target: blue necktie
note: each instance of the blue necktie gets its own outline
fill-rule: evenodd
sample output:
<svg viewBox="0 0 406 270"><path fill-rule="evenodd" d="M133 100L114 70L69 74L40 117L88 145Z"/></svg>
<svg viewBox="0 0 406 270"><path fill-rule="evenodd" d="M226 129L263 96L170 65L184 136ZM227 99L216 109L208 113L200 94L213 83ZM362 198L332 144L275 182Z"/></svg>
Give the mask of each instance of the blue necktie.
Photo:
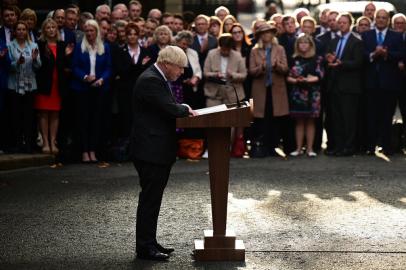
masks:
<svg viewBox="0 0 406 270"><path fill-rule="evenodd" d="M384 41L384 40L382 32L379 32L378 35L378 40L377 41L378 45L382 45Z"/></svg>
<svg viewBox="0 0 406 270"><path fill-rule="evenodd" d="M272 72L271 55L271 47L267 47L266 50L266 83L265 83L267 87L270 87L272 84Z"/></svg>
<svg viewBox="0 0 406 270"><path fill-rule="evenodd" d="M338 59L341 59L342 55L343 47L344 47L343 45L344 37L341 37L339 40L336 52L336 55Z"/></svg>

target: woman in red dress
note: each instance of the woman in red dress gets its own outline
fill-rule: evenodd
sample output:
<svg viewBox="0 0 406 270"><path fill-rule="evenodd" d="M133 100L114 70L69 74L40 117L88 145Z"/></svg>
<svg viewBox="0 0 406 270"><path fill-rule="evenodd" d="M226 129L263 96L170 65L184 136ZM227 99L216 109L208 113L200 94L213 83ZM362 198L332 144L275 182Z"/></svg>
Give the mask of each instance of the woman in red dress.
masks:
<svg viewBox="0 0 406 270"><path fill-rule="evenodd" d="M57 154L59 151L56 141L59 123L59 113L61 109L61 99L64 92L66 81L64 71L66 64L65 58L72 53L73 47L69 46L65 46L64 42L60 40L59 32L56 22L52 19L47 19L43 22L41 34L38 44L41 60L45 62L37 73L38 89L34 104L34 108L38 110L38 118L40 131L43 141L42 151L45 153L52 153Z"/></svg>

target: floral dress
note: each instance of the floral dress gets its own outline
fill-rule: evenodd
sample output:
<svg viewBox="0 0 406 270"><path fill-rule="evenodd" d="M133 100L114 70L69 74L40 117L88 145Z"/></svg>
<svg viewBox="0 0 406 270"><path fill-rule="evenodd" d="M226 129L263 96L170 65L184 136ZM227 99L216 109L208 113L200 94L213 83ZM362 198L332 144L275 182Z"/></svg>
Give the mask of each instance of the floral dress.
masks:
<svg viewBox="0 0 406 270"><path fill-rule="evenodd" d="M321 69L321 58L313 57L312 58L296 57L294 60L294 64L290 71L289 76L295 78L311 75L319 77L319 81L315 83L310 83L292 84L289 95L290 115L294 118L318 118L320 114L320 109L321 105L320 98L321 97L320 90L320 81L323 76L323 72Z"/></svg>

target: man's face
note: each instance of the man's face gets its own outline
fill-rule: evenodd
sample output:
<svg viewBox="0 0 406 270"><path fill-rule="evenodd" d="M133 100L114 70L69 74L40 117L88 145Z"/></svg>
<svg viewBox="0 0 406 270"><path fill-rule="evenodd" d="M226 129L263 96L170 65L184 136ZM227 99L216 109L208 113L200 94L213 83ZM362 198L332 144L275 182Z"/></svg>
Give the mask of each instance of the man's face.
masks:
<svg viewBox="0 0 406 270"><path fill-rule="evenodd" d="M207 21L208 20L206 20L202 18L195 20L195 24L196 32L199 34L205 34L208 30L209 25Z"/></svg>
<svg viewBox="0 0 406 270"><path fill-rule="evenodd" d="M330 13L328 16L328 24L330 29L334 32L338 30L338 28L336 18L339 15L336 13Z"/></svg>
<svg viewBox="0 0 406 270"><path fill-rule="evenodd" d="M302 32L310 35L314 33L315 29L315 27L313 23L314 22L312 22L308 20L304 21L301 28Z"/></svg>
<svg viewBox="0 0 406 270"><path fill-rule="evenodd" d="M224 18L229 14L223 9L221 9L221 10L217 12L216 16L222 21L224 20Z"/></svg>
<svg viewBox="0 0 406 270"><path fill-rule="evenodd" d="M144 37L145 33L145 22L143 21L139 21L137 22L136 23L137 27L138 25L139 31L139 35L140 37Z"/></svg>
<svg viewBox="0 0 406 270"><path fill-rule="evenodd" d="M351 28L351 23L348 17L342 15L338 21L338 27L341 32L341 33L345 34L349 32Z"/></svg>
<svg viewBox="0 0 406 270"><path fill-rule="evenodd" d="M389 15L386 11L382 10L381 10L377 12L375 20L375 25L378 30L382 30L386 28L389 24Z"/></svg>
<svg viewBox="0 0 406 270"><path fill-rule="evenodd" d="M64 26L65 22L65 15L63 10L57 10L54 15L53 18L56 22L57 23L59 28L62 28Z"/></svg>
<svg viewBox="0 0 406 270"><path fill-rule="evenodd" d="M100 20L104 18L106 19L110 19L110 13L108 9L109 8L102 6L104 7L102 7L97 11L95 16L96 20Z"/></svg>
<svg viewBox="0 0 406 270"><path fill-rule="evenodd" d="M363 19L359 21L358 25L357 30L360 34L362 33L370 30L370 24L368 20L367 19Z"/></svg>
<svg viewBox="0 0 406 270"><path fill-rule="evenodd" d="M8 28L12 28L16 23L17 21L17 17L15 12L11 10L4 10L3 13L3 19L4 25L8 27Z"/></svg>
<svg viewBox="0 0 406 270"><path fill-rule="evenodd" d="M374 19L374 15L376 11L376 8L374 4L368 4L365 8L364 12L364 16L368 17L369 18L373 21Z"/></svg>
<svg viewBox="0 0 406 270"><path fill-rule="evenodd" d="M284 28L286 33L290 34L294 34L296 31L296 27L295 22L293 18L289 18L288 20L283 23Z"/></svg>
<svg viewBox="0 0 406 270"><path fill-rule="evenodd" d="M169 81L176 81L184 72L184 67L179 66L175 64L166 63L165 66L166 67L165 70L166 70L165 77L167 77Z"/></svg>
<svg viewBox="0 0 406 270"><path fill-rule="evenodd" d="M77 24L78 18L76 14L72 13L67 13L66 16L65 21L65 25L68 29L73 30L74 30Z"/></svg>
<svg viewBox="0 0 406 270"><path fill-rule="evenodd" d="M324 9L326 10L323 10L319 18L320 22L321 25L323 26L327 26L328 24L328 14L329 10L328 9Z"/></svg>
<svg viewBox="0 0 406 270"><path fill-rule="evenodd" d="M173 26L175 30L173 31L178 32L179 32L183 30L183 22L182 20L178 18L174 18L174 22Z"/></svg>
<svg viewBox="0 0 406 270"><path fill-rule="evenodd" d="M129 14L132 19L140 17L141 13L142 13L142 9L141 6L133 4L130 7Z"/></svg>
<svg viewBox="0 0 406 270"><path fill-rule="evenodd" d="M164 17L162 21L162 24L167 26L172 30L170 31L174 31L174 17L172 16L167 16L169 17Z"/></svg>
<svg viewBox="0 0 406 270"><path fill-rule="evenodd" d="M406 22L405 18L401 17L397 17L394 21L394 23L393 27L394 31L401 33L402 33L406 32Z"/></svg>
<svg viewBox="0 0 406 270"><path fill-rule="evenodd" d="M145 32L145 36L150 37L154 34L153 33L155 30L157 26L155 23L147 21L145 24L144 30Z"/></svg>

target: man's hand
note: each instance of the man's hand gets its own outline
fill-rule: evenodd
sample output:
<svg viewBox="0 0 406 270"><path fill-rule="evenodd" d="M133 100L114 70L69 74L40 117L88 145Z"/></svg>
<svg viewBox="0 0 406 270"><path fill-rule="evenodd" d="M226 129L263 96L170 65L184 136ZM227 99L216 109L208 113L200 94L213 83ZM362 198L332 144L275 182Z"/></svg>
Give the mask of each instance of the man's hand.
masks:
<svg viewBox="0 0 406 270"><path fill-rule="evenodd" d="M191 108L188 104L181 104L187 107L188 108L189 116L196 116L199 114Z"/></svg>

